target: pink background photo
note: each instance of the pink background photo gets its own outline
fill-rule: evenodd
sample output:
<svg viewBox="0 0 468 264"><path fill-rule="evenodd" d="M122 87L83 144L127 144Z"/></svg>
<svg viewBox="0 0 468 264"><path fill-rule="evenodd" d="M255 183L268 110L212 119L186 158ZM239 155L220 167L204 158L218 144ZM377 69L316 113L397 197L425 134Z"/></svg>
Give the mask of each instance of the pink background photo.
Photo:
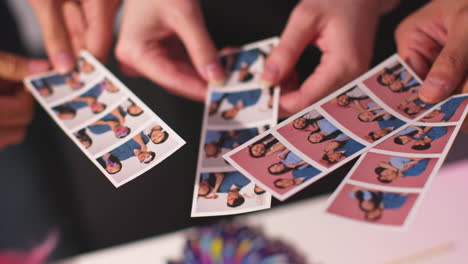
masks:
<svg viewBox="0 0 468 264"><path fill-rule="evenodd" d="M355 110L350 107L345 108L339 106L332 100L322 105L322 108L332 116L338 122L356 135L365 140L371 143L375 141L365 137L371 132L381 129L379 125L378 121L372 122L363 122L358 119L359 113ZM373 101L370 99L360 101L361 105L366 108L368 103Z"/></svg>
<svg viewBox="0 0 468 264"><path fill-rule="evenodd" d="M248 146L247 147L232 155L231 158L237 163L253 177L259 182L263 183L265 185L273 191L281 195L282 195L290 191L296 187L299 187L303 184L289 187L290 188L280 189L276 188L273 183L276 179L283 178L292 179L292 171L279 175L271 175L267 170L269 166L280 161L278 157L278 152L266 157L254 158L250 155Z"/></svg>
<svg viewBox="0 0 468 264"><path fill-rule="evenodd" d="M461 118L462 115L465 109L468 104L468 96L466 96L464 100L461 104L457 109L455 113L449 121L446 122L458 122ZM421 121L428 122L428 123L435 122L445 122L440 120L443 118L443 114L441 114L431 119L425 120L427 119L421 119Z"/></svg>
<svg viewBox="0 0 468 264"><path fill-rule="evenodd" d="M330 140L323 142L315 144L310 143L307 139L311 131L299 130L294 129L292 125L293 120L292 122L278 129L277 132L283 136L287 141L308 157L326 167L330 167L336 165L334 164L330 165L327 163L321 161L321 154Z"/></svg>
<svg viewBox="0 0 468 264"><path fill-rule="evenodd" d="M412 117L407 116L404 112L398 109L398 105L408 98L413 94L411 90L406 92L396 93L392 92L389 88L381 85L377 81L377 77L381 74L380 70L379 72L363 82L366 86L386 104L390 107L404 116L408 118L415 118L425 112L425 110L420 112L419 114ZM393 64L394 62L390 63Z"/></svg>
<svg viewBox="0 0 468 264"><path fill-rule="evenodd" d="M414 205L415 202L419 195L420 194L412 193L408 194L408 198L401 208L397 209L384 209L383 214L381 219L377 221L371 221L365 220L364 216L364 212L359 209L358 202L356 198L350 197L350 194L354 188L358 186L347 184L340 190L340 192L335 198L331 205L327 208L327 212L356 220L361 221L368 223L384 225L399 226L403 225L406 219Z"/></svg>
<svg viewBox="0 0 468 264"><path fill-rule="evenodd" d="M404 145L399 145L394 142L394 138L398 137L398 134L391 137L379 144L375 148L377 149L390 151L397 152L409 153L424 154L437 154L442 153L456 126L448 126L448 130L447 134L442 137L437 139L431 143L431 148L424 150L415 150L411 148L412 147L414 140Z"/></svg>
<svg viewBox="0 0 468 264"><path fill-rule="evenodd" d="M390 183L386 184L381 182L377 180L377 175L374 171L378 166L379 162L390 162L390 159L396 156L382 154L378 153L368 152L365 157L354 172L350 179L377 185L393 187L412 188L423 188L426 182L438 160L437 158L431 158L429 162L427 167L424 172L417 176L412 176L402 177L397 179ZM399 156L404 158L404 155Z"/></svg>

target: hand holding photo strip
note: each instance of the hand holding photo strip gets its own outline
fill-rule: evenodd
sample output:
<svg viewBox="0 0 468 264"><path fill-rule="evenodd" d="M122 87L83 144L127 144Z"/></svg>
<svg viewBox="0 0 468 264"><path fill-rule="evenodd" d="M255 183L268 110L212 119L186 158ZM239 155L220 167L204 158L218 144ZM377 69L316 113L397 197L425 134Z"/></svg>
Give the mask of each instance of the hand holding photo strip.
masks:
<svg viewBox="0 0 468 264"><path fill-rule="evenodd" d="M264 88L257 83L263 67L264 60L278 39L274 38L247 45L239 50L221 57L222 62L225 67L227 79L224 86L209 85L207 92L199 153L192 205L192 217L223 215L243 213L270 208L271 195L235 169L223 159L222 155L246 142L276 124L277 120L279 93L279 87Z"/></svg>
<svg viewBox="0 0 468 264"><path fill-rule="evenodd" d="M91 55L87 51L82 51L78 60L77 65L72 73L64 75L60 75L56 73L47 73L29 77L24 80L25 84L36 99L62 129L115 186L118 187L134 179L158 164L185 144L184 140L180 137L110 72Z"/></svg>
<svg viewBox="0 0 468 264"><path fill-rule="evenodd" d="M413 181L395 181L395 185L405 190L419 190L428 186L423 179L429 179L438 170L466 114L467 95L455 95L435 105L424 104L417 96L417 89L421 82L408 66L396 55L394 55L357 79L314 104L223 156L231 165L260 186L271 192L274 197L280 200L284 200L323 177L352 159L374 148L384 146L388 155L404 158L414 158L407 163L409 172L421 169L422 163L428 162L423 177ZM322 171L310 180L291 189L286 193L282 193L268 186L268 181L258 172L251 169L248 149L268 135L273 135L276 141L285 146L296 155ZM429 159L417 165L413 164L419 159ZM427 123L430 118L434 118L435 123ZM401 151L403 145L407 151ZM383 187L374 183L378 188ZM400 170L398 175L404 173Z"/></svg>

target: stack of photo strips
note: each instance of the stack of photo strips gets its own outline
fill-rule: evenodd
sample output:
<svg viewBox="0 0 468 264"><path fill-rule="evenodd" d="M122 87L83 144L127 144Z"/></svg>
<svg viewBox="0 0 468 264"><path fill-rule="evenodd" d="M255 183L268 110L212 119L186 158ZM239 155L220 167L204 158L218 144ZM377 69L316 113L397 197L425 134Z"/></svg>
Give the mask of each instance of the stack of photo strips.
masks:
<svg viewBox="0 0 468 264"><path fill-rule="evenodd" d="M53 72L37 75L25 79L25 84L42 106L63 130L116 187L123 185L153 167L179 149L185 142L164 122L111 73L90 54L84 51L80 55L73 71L68 74L60 74Z"/></svg>
<svg viewBox="0 0 468 264"><path fill-rule="evenodd" d="M421 81L401 59L395 55L349 84L232 151L224 155L225 159L248 178L280 200L284 200L320 179L352 159L364 153L340 186L332 196L326 210L330 214L358 221L392 227L400 227L405 226L444 160L467 113L468 95L455 95L436 105L427 104L418 98Z"/></svg>
<svg viewBox="0 0 468 264"><path fill-rule="evenodd" d="M167 264L197 264L201 263L212 264L230 263L235 264L259 264L282 263L289 263L302 264L309 263L290 245L278 240L272 240L266 237L260 230L236 223L226 222L200 228L191 233L185 244L183 251L183 260L177 261L168 261Z"/></svg>
<svg viewBox="0 0 468 264"><path fill-rule="evenodd" d="M240 49L224 55L220 58L225 69L227 78L224 86L209 85L205 106L196 176L194 187L192 213L194 217L202 216L223 215L240 213L270 208L271 195L244 175L235 169L222 158L224 154L241 145L273 126L277 123L279 92L279 87L262 87L259 83L259 77L262 72L265 59L277 42L277 38L250 44Z"/></svg>

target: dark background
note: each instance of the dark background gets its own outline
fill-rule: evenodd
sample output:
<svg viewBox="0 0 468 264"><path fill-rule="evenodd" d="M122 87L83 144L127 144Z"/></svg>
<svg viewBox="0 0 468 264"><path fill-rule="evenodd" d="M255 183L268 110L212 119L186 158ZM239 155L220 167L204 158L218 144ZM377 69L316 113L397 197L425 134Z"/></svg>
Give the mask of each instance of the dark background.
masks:
<svg viewBox="0 0 468 264"><path fill-rule="evenodd" d="M39 241L53 228L60 228L62 241L54 257L59 258L177 230L187 227L217 221L219 217L199 218L190 218L190 214L201 124L202 104L171 95L151 82L141 78L128 78L119 72L113 56L107 66L164 120L187 141L186 145L172 156L150 171L121 187L116 189L39 107L24 143L0 152L0 248L29 248ZM236 0L202 1L209 30L218 47L241 45L280 34L296 1ZM422 0L405 1L395 10L382 18L377 35L373 61L374 65L396 52L393 33L401 20L426 2ZM282 206L320 194L333 191L346 174L353 161L283 203L273 202L273 207ZM24 54L12 20L1 0L0 5L1 35L0 50ZM310 47L298 63L298 72L304 77L313 70L320 57L319 51ZM456 145L448 160L462 159L466 152Z"/></svg>

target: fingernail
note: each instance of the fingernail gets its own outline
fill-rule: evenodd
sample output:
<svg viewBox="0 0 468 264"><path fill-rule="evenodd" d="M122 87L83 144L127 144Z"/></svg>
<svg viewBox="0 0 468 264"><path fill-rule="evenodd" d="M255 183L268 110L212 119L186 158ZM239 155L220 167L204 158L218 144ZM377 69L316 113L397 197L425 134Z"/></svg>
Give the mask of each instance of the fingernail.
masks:
<svg viewBox="0 0 468 264"><path fill-rule="evenodd" d="M420 92L421 99L424 101L431 103L433 102L437 102L444 99L450 95L452 91L451 90L446 81L443 80L438 78L428 78L423 84L423 86Z"/></svg>
<svg viewBox="0 0 468 264"><path fill-rule="evenodd" d="M63 53L56 54L56 55L52 57L52 61L56 69L59 73L67 73L71 71L73 69L74 65L74 58L71 54L67 52L63 52Z"/></svg>
<svg viewBox="0 0 468 264"><path fill-rule="evenodd" d="M28 64L28 71L31 73L38 73L46 71L50 69L50 63L44 60L30 60Z"/></svg>
<svg viewBox="0 0 468 264"><path fill-rule="evenodd" d="M261 77L261 81L260 81L262 85L268 85L268 87L272 86L273 84L277 82L277 80L279 73L279 69L276 65L270 64L266 64L264 68L264 70Z"/></svg>
<svg viewBox="0 0 468 264"><path fill-rule="evenodd" d="M225 80L224 71L222 67L218 61L212 63L207 65L205 68L207 77L209 82L216 85L223 85Z"/></svg>

